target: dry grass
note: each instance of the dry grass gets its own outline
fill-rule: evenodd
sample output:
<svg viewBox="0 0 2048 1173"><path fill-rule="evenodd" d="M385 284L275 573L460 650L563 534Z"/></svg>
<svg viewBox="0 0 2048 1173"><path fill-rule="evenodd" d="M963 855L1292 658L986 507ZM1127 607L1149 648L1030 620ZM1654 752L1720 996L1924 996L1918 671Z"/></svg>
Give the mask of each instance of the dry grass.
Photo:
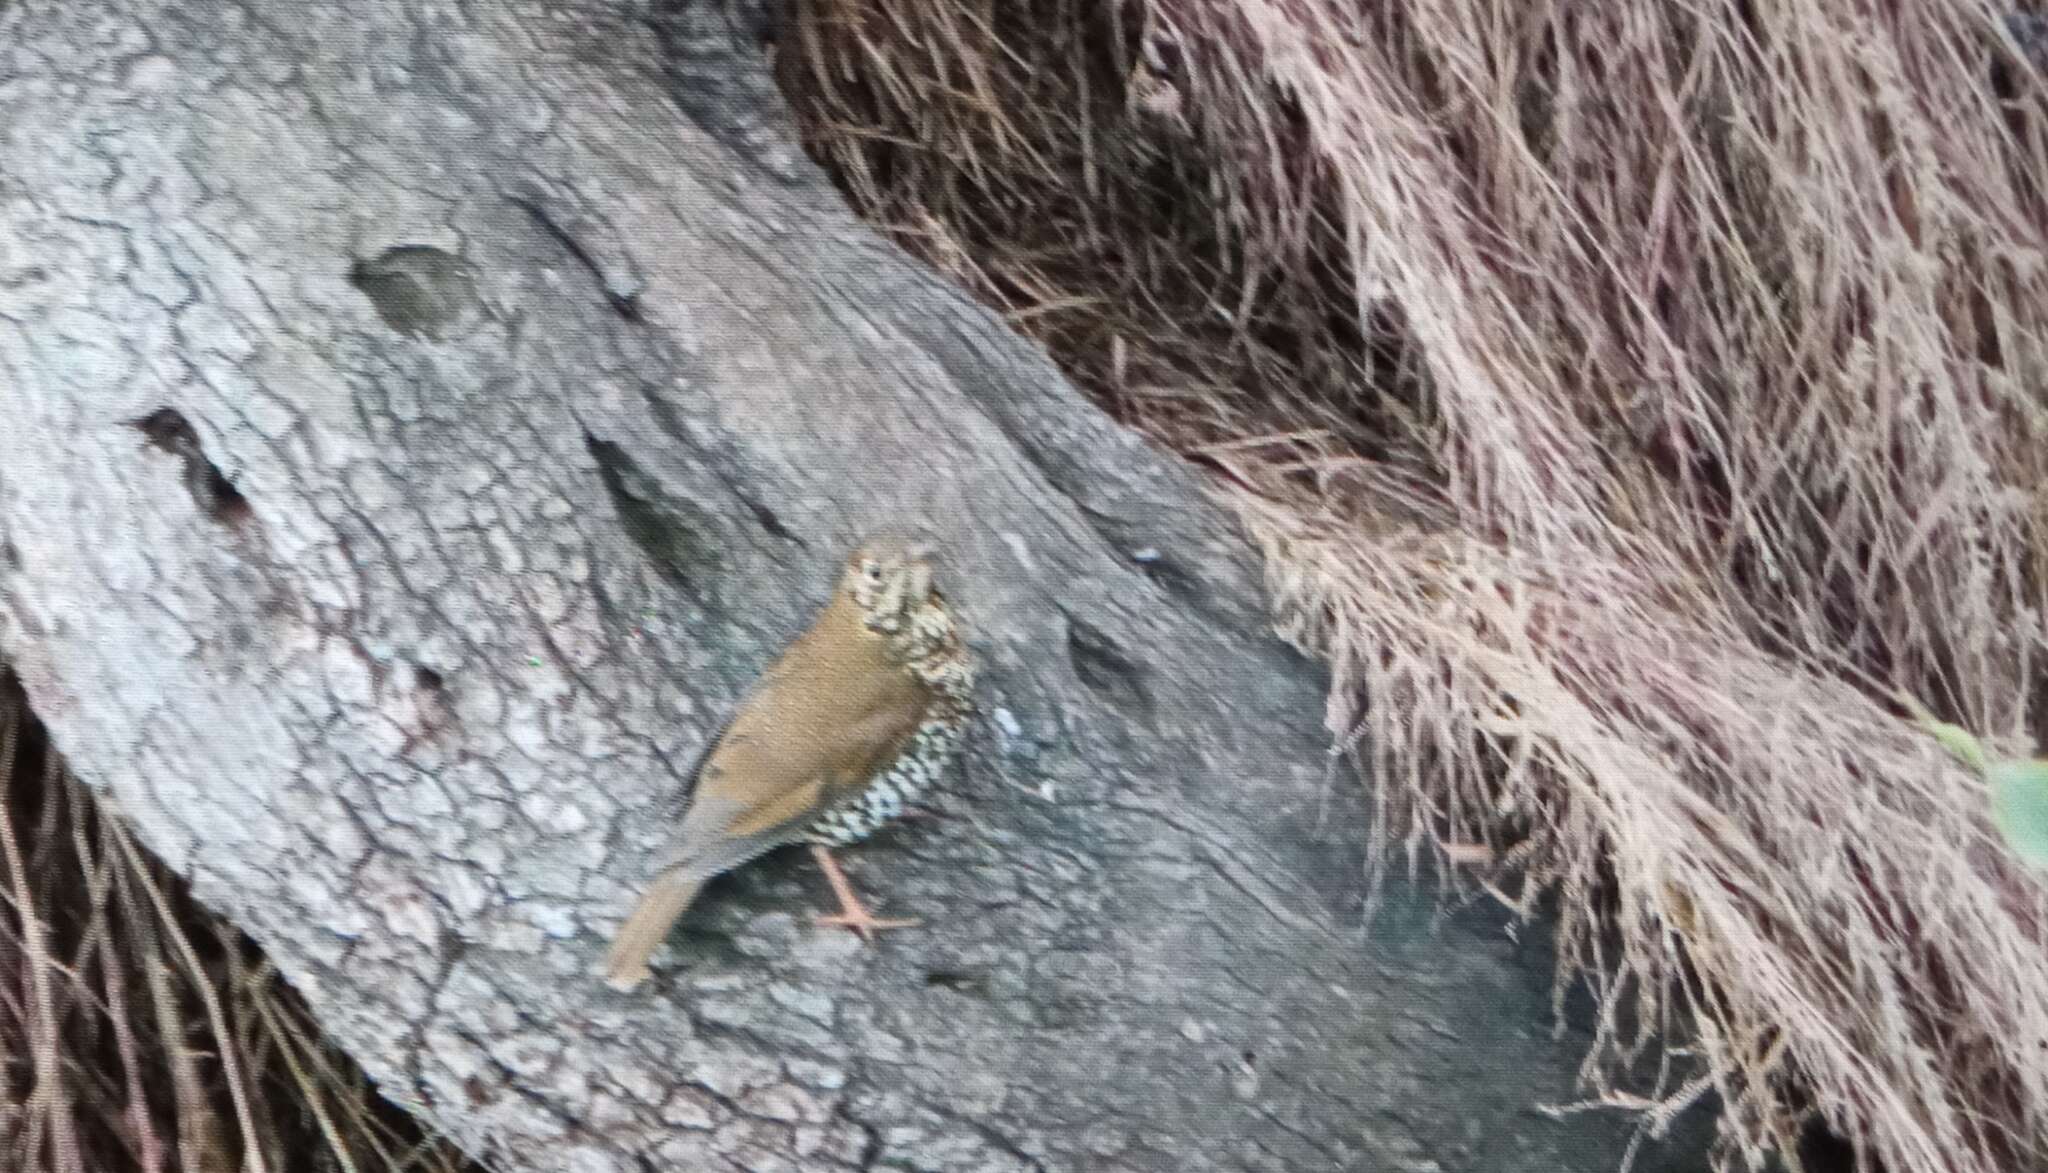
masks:
<svg viewBox="0 0 2048 1173"><path fill-rule="evenodd" d="M354 1065L321 1039L308 1013L244 936L191 901L179 880L141 852L118 820L105 817L44 741L13 678L0 669L0 1168L21 1173L300 1173L475 1173L453 1146L424 1137L412 1119L377 1096Z"/></svg>
<svg viewBox="0 0 2048 1173"><path fill-rule="evenodd" d="M1860 1166L1904 1173L1986 1173L2048 1162L2048 888L2009 858L1989 829L1982 786L1902 722L1894 688L2011 750L2048 724L2048 413L2047 22L1968 2L1489 4L1471 0L795 0L775 52L807 139L862 211L1037 337L1115 415L1210 467L1266 552L1282 627L1335 665L1329 725L1364 760L1376 811L1374 867L1433 858L1521 910L1560 896L1559 991L1585 980L1602 1008L1585 1075L1590 1102L1640 1108L1648 1131L1703 1094L1719 1095L1723 1168L1796 1157L1794 1138L1816 1116L1856 1144Z"/></svg>

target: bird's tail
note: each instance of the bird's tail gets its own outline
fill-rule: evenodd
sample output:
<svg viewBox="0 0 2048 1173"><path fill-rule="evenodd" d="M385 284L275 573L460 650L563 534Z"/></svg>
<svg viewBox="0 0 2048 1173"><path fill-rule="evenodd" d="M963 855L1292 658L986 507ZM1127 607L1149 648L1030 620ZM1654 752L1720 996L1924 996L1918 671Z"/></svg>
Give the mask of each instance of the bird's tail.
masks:
<svg viewBox="0 0 2048 1173"><path fill-rule="evenodd" d="M606 982L616 990L630 990L649 977L648 959L665 938L673 924L691 904L702 886L702 880L689 878L675 870L658 875L616 933L607 961Z"/></svg>

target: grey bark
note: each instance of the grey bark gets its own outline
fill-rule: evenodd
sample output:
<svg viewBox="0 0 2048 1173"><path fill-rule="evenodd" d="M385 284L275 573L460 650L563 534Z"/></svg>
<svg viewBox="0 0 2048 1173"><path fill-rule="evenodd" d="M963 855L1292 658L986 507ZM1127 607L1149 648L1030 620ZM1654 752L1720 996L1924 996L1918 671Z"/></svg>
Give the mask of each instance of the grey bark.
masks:
<svg viewBox="0 0 2048 1173"><path fill-rule="evenodd" d="M0 644L71 763L208 902L246 928L387 1093L502 1170L770 1169L1605 1169L1618 1162L1627 1125L1598 1112L1552 1121L1532 1106L1568 1098L1581 1039L1550 1037L1546 958L1480 915L1432 932L1428 895L1397 886L1383 921L1360 925L1363 795L1325 767L1320 671L1267 635L1254 558L1184 469L1093 411L1035 349L860 225L795 145L746 33L688 5L659 22L630 4L0 0ZM592 975L675 810L690 766L743 687L822 598L838 554L862 532L906 517L930 522L948 549L946 583L986 664L985 720L933 823L902 826L846 857L881 912L927 919L874 948L808 923L825 890L800 852L775 856L709 888L649 990L617 996ZM1696 1165L1692 1139L1639 1167Z"/></svg>

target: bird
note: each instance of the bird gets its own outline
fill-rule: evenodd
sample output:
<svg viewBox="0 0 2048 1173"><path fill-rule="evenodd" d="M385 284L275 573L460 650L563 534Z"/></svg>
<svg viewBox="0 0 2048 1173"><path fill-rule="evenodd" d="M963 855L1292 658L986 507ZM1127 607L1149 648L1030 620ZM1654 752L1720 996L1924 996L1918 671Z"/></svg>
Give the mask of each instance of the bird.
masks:
<svg viewBox="0 0 2048 1173"><path fill-rule="evenodd" d="M707 753L690 802L647 887L614 936L604 969L607 985L629 991L652 975L647 961L708 880L783 845L807 843L841 905L838 914L816 916L817 923L849 927L871 944L875 932L919 923L876 918L864 907L831 854L831 848L856 844L903 814L954 758L972 711L976 667L946 600L934 587L933 543L888 533L864 540L845 559L829 602L758 680Z"/></svg>

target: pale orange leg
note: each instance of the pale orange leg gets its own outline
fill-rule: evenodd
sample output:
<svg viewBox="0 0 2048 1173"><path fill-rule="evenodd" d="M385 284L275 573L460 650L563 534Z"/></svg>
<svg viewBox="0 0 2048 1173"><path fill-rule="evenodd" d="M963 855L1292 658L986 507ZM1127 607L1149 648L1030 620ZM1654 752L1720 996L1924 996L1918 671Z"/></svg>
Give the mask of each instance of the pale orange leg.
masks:
<svg viewBox="0 0 2048 1173"><path fill-rule="evenodd" d="M851 884L825 846L813 843L811 850L833 889L842 910L837 914L819 914L815 918L817 924L849 927L872 945L874 932L889 929L916 926L922 922L915 919L879 919L872 916L858 898Z"/></svg>

